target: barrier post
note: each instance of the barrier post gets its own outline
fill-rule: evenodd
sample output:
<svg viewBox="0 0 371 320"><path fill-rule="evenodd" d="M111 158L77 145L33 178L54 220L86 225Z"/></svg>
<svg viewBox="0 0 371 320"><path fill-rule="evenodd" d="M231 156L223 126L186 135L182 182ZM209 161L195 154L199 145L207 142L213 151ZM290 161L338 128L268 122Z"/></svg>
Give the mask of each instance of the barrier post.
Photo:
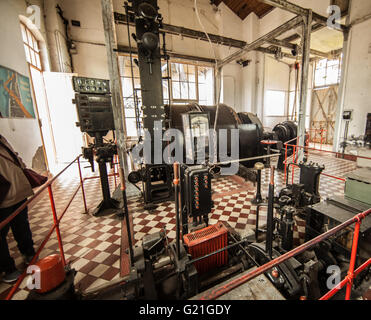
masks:
<svg viewBox="0 0 371 320"><path fill-rule="evenodd" d="M49 196L52 210L55 228L57 236L58 243L62 259L62 262L64 266L66 265L66 261L65 259L63 245L59 228L59 220L58 220L56 211L54 199L52 189L50 184L48 187Z"/></svg>
<svg viewBox="0 0 371 320"><path fill-rule="evenodd" d="M114 162L113 167L114 183L115 189L117 188L117 184L116 173L116 163L118 162L117 155L114 155Z"/></svg>
<svg viewBox="0 0 371 320"><path fill-rule="evenodd" d="M286 181L287 167L287 155L288 151L287 147L288 148L287 144L285 144L285 160L284 175L284 181Z"/></svg>
<svg viewBox="0 0 371 320"><path fill-rule="evenodd" d="M351 258L347 277L348 282L347 284L345 300L350 300L351 293L354 276L354 271L356 260L358 243L361 221L360 219L356 222L353 237L353 241L351 254Z"/></svg>
<svg viewBox="0 0 371 320"><path fill-rule="evenodd" d="M82 194L84 205L85 212L83 213L87 214L88 212L86 201L84 186L84 179L82 178L81 167L80 161L80 157L77 158L78 162L78 168L79 172L80 182L82 193Z"/></svg>
<svg viewBox="0 0 371 320"><path fill-rule="evenodd" d="M294 148L293 155L293 163L297 164L296 163L296 155L297 145L296 145L292 148ZM293 166L292 169L292 184L294 184L294 176L295 166Z"/></svg>

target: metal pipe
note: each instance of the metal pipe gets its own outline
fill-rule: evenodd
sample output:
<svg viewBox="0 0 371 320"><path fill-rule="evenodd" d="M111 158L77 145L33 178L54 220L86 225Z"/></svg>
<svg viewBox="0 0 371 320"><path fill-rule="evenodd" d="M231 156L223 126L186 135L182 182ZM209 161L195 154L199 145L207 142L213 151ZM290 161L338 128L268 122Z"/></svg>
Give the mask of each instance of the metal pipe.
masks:
<svg viewBox="0 0 371 320"><path fill-rule="evenodd" d="M216 163L214 164L213 162L213 166L216 166L229 164L238 162L242 162L252 160L256 160L260 159L271 158L279 156L279 153L281 152L276 152L275 154L260 156L252 157L241 159L239 159L227 161ZM273 151L272 149L271 151Z"/></svg>
<svg viewBox="0 0 371 320"><path fill-rule="evenodd" d="M347 277L344 279L335 287L319 299L320 300L327 300L334 296L337 292L341 290L348 282L348 278ZM371 265L371 257L354 272L354 277L356 277L363 271L368 267Z"/></svg>
<svg viewBox="0 0 371 320"><path fill-rule="evenodd" d="M174 180L173 179L174 187L175 206L176 222L176 252L178 260L180 260L180 232L179 205L179 181L180 183L179 176L179 164L180 163L176 162L173 164Z"/></svg>
<svg viewBox="0 0 371 320"><path fill-rule="evenodd" d="M133 65L132 58L133 60L132 53L131 39L130 32L129 20L128 11L128 5L129 4L125 3L125 7L127 23L127 30L129 46L130 67L131 71L131 78L133 94L134 105L134 109L136 118L136 123L137 135L139 138L140 134L140 126L139 115L138 106L137 95L136 95L134 79Z"/></svg>
<svg viewBox="0 0 371 320"><path fill-rule="evenodd" d="M264 273L272 268L289 259L309 249L318 243L330 237L352 224L358 221L363 219L371 213L371 209L367 210L367 211L360 213L352 218L328 231L311 240L292 250L267 263L260 267L247 274L234 279L226 284L216 288L209 293L204 295L199 299L204 300L212 300L217 298L227 293L250 280Z"/></svg>
<svg viewBox="0 0 371 320"><path fill-rule="evenodd" d="M353 235L353 241L351 254L351 258L349 266L348 275L347 273L348 282L346 290L346 293L345 300L350 300L351 291L354 277L354 271L356 260L357 255L357 251L359 236L361 221L357 221L355 225L355 229Z"/></svg>
<svg viewBox="0 0 371 320"><path fill-rule="evenodd" d="M267 221L267 226L266 247L266 252L270 258L271 260L272 258L273 242L273 222L274 200L274 175L275 171L274 166L271 166L270 173L270 181L268 193L268 200Z"/></svg>
<svg viewBox="0 0 371 320"><path fill-rule="evenodd" d="M56 210L52 188L51 186L48 186L48 190L51 206L52 211L53 215L54 224L56 231L58 243L61 255L63 266L67 265L66 264L64 253L62 240L59 228L59 222L57 216Z"/></svg>
<svg viewBox="0 0 371 320"><path fill-rule="evenodd" d="M80 182L82 193L83 200L85 211L84 213L87 214L88 212L86 201L84 186L84 179L82 177L81 169L80 158L77 159L78 163L78 166Z"/></svg>
<svg viewBox="0 0 371 320"><path fill-rule="evenodd" d="M217 250L211 253L205 255L186 262L186 265L192 264L202 260L210 257L214 255L222 252L226 250L228 250L236 246L238 246L242 244L247 242L247 239L245 239L227 246L223 248Z"/></svg>
<svg viewBox="0 0 371 320"><path fill-rule="evenodd" d="M299 145L305 145L305 129L306 115L308 100L307 102L309 78L310 56L311 34L312 16L312 12L310 9L307 16L302 19L304 19L303 30L303 46L302 63L301 78L300 93L300 97L299 104L300 102L299 114L298 129L299 141ZM303 152L300 152L298 156L299 161L303 160L304 156Z"/></svg>
<svg viewBox="0 0 371 320"><path fill-rule="evenodd" d="M121 190L123 198L123 214L125 218L127 232L130 260L131 267L132 266L134 265L134 257L133 248L132 237L131 232L129 215L127 199L126 192L126 186L124 170L121 166L119 169L120 175Z"/></svg>

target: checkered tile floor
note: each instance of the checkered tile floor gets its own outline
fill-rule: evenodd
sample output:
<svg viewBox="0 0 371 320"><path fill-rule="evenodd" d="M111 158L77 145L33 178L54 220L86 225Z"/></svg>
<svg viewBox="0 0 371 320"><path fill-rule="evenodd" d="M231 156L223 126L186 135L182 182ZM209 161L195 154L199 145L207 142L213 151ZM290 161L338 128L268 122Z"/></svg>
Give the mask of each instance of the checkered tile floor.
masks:
<svg viewBox="0 0 371 320"><path fill-rule="evenodd" d="M118 277L123 273L123 259L125 248L126 228L122 228L123 221L117 220L111 216L103 217L94 217L83 213L82 195L80 190L61 222L61 232L66 258L78 272L75 281L76 286L82 290L100 285ZM256 208L251 202L255 195L255 187L250 183L245 183L235 177L221 177L213 181L213 190L214 208L210 216L209 224L214 224L220 221L226 221L238 231L242 232L247 229L255 230ZM144 235L157 232L166 227L167 234L170 240L175 239L175 207L173 202L166 202L159 205L155 210L145 212L140 198L128 200L129 210L132 216L134 233L134 244L139 244ZM29 215L36 249L48 232L53 220L47 193L30 209ZM325 173L341 177L356 168L356 163L336 158L316 152L310 154L309 161L317 162L326 166ZM79 183L79 179L71 175L61 179L53 188L58 215L63 210ZM330 196L343 194L344 182L321 175L320 188L320 193L323 198ZM87 180L85 186L88 206L91 210L99 203L101 196L99 180ZM294 231L294 242L298 245L304 241L305 222L296 216L296 223ZM50 254L58 253L58 244L54 233L41 254L41 258ZM10 231L8 243L11 249L11 253L20 268L24 267L21 256L18 252L15 242ZM269 169L264 169L262 175L262 195L266 198L269 179ZM275 176L275 191L278 192L284 185L284 173L276 171ZM25 280L13 299L24 299L27 293ZM10 289L9 285L0 282L0 299L4 298ZM259 226L266 223L266 210L262 208L259 220ZM298 182L299 172L297 168L293 181ZM110 178L111 191L114 187L114 180Z"/></svg>
<svg viewBox="0 0 371 320"><path fill-rule="evenodd" d="M75 280L76 287L82 290L98 286L118 277L120 272L121 220L115 219L111 216L103 217L95 217L89 214L84 214L84 209L81 190L80 190L62 219L60 229L66 259L77 272ZM29 209L29 219L35 245L35 249L37 249L49 231L53 223L53 218L48 194L45 190L38 202ZM72 167L63 175L57 181L53 186L53 193L55 200L57 215L60 216L79 184L79 178L73 177L78 168ZM86 200L89 211L93 210L99 203L101 199L101 192L99 178L85 181ZM25 265L10 230L8 237L8 242L11 254L20 270L25 270ZM54 231L51 237L40 254L40 258L59 252L58 241ZM28 294L26 277L13 299L24 299ZM12 286L4 283L0 280L0 299L4 299ZM110 181L111 191L114 187L114 180L111 176ZM86 170L86 176L90 175L90 170Z"/></svg>

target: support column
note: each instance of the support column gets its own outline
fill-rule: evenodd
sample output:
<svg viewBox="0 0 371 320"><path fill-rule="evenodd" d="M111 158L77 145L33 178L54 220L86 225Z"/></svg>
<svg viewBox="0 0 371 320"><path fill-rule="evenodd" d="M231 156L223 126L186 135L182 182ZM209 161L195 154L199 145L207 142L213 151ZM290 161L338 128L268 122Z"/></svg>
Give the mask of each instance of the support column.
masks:
<svg viewBox="0 0 371 320"><path fill-rule="evenodd" d="M308 80L310 61L310 48L311 40L312 18L312 10L309 10L308 15L303 17L304 22L303 25L303 39L304 37L303 46L302 63L301 80L300 103L298 129L299 145L304 147L305 141L305 124L307 107L308 85ZM300 149L298 152L298 160L302 161L304 157L304 149Z"/></svg>
<svg viewBox="0 0 371 320"><path fill-rule="evenodd" d="M101 0L102 14L105 38L105 44L107 52L108 67L109 73L112 96L112 106L114 115L114 119L116 136L120 167L124 169L125 177L127 179L128 171L128 167L126 153L126 129L125 116L123 112L123 100L121 90L117 55L114 50L117 49L116 35L114 21L112 0Z"/></svg>
<svg viewBox="0 0 371 320"><path fill-rule="evenodd" d="M344 36L342 54L343 54L341 68L341 78L339 86L337 107L335 125L335 129L333 143L333 152L338 152L340 148L341 139L342 131L342 126L343 122L342 115L344 108L345 96L347 79L348 69L348 65L350 53L352 33L352 29L348 28L346 32L343 33ZM353 25L351 20L352 8L352 0L350 0L348 11L348 16L346 22L347 27Z"/></svg>

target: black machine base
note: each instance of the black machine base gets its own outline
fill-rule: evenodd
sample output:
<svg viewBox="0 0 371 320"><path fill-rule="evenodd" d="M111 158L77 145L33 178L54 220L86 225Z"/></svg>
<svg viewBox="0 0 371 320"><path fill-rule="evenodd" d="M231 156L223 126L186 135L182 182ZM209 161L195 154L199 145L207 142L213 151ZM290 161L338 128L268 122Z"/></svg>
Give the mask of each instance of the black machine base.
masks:
<svg viewBox="0 0 371 320"><path fill-rule="evenodd" d="M114 199L110 198L107 200L102 200L98 206L96 207L92 213L93 216L104 216L113 214L118 213L121 209L119 205L119 201L118 201Z"/></svg>

